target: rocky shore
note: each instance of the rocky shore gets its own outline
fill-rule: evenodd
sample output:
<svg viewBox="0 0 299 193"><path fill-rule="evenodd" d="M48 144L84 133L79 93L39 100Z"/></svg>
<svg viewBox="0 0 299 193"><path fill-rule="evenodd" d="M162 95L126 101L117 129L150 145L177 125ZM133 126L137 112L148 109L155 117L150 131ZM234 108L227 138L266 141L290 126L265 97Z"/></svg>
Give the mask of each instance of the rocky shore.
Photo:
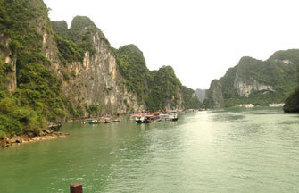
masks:
<svg viewBox="0 0 299 193"><path fill-rule="evenodd" d="M48 130L43 130L38 132L38 133L33 132L29 132L24 135L18 136L13 136L9 138L7 137L0 139L0 147L5 148L22 144L30 143L39 141L48 140L59 138L63 138L69 136L69 134L63 133L59 131L57 131L50 129L46 129Z"/></svg>

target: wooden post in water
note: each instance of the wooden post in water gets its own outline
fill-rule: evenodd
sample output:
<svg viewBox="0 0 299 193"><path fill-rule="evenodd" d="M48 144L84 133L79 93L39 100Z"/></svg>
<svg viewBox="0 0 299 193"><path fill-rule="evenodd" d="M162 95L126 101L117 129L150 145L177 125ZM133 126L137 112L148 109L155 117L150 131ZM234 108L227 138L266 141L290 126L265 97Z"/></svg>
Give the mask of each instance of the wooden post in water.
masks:
<svg viewBox="0 0 299 193"><path fill-rule="evenodd" d="M70 187L71 191L71 193L82 193L82 185L78 183L74 183L76 184L72 184Z"/></svg>

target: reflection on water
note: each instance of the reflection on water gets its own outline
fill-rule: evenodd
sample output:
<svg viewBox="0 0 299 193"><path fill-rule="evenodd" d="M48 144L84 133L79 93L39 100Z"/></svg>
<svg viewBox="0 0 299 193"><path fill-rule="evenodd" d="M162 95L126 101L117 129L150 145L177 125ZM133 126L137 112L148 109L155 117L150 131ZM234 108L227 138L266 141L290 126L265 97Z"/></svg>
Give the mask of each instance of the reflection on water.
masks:
<svg viewBox="0 0 299 193"><path fill-rule="evenodd" d="M299 187L297 183L299 179L299 116L294 114L283 114L279 108L256 108L250 109L233 108L216 111L202 112L181 115L179 122L163 122L148 124L137 124L124 118L121 123L87 125L75 124L68 124L62 129L72 135L67 138L41 142L8 149L0 150L0 182L1 192L11 193L16 192L46 193L69 192L69 184L76 182L82 182L85 193L106 192L225 192L299 192Z"/></svg>

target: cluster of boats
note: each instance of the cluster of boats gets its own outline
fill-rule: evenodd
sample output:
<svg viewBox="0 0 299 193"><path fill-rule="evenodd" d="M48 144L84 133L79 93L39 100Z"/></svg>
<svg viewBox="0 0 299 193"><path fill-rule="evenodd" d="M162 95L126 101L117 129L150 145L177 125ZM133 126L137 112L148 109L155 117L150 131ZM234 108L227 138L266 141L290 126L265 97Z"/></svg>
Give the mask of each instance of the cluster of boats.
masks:
<svg viewBox="0 0 299 193"><path fill-rule="evenodd" d="M131 116L136 119L136 123L148 123L164 121L178 121L178 116L177 112L172 112L168 113L162 112L164 113L155 112L157 113L136 113L132 115Z"/></svg>
<svg viewBox="0 0 299 193"><path fill-rule="evenodd" d="M112 120L111 118L107 117L106 118L99 120L94 120L90 119L85 122L86 123L92 124L105 123L120 122L120 120Z"/></svg>
<svg viewBox="0 0 299 193"><path fill-rule="evenodd" d="M135 120L137 124L138 123L148 123L164 121L178 121L178 113L176 112L165 112L159 113L161 112L156 112L154 113L135 113L131 115L131 118ZM91 119L87 120L84 122L83 123L93 124L104 123L120 122L120 120L114 120L109 117L104 117L99 120L95 119Z"/></svg>

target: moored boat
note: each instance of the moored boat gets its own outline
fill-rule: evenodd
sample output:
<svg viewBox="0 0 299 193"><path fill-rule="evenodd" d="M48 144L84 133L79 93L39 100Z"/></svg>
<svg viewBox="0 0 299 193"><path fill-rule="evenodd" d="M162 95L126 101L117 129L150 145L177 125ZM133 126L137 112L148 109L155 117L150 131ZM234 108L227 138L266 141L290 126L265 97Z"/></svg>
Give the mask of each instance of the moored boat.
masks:
<svg viewBox="0 0 299 193"><path fill-rule="evenodd" d="M94 124L101 123L97 120L87 120L87 123L92 124Z"/></svg>
<svg viewBox="0 0 299 193"><path fill-rule="evenodd" d="M135 118L136 122L137 123L145 123L146 119L146 117L144 116L136 116L136 120Z"/></svg>
<svg viewBox="0 0 299 193"><path fill-rule="evenodd" d="M157 112L153 113L136 113L131 115L131 117L134 117L137 124L138 123L146 123L159 122L163 120L164 121L178 121L178 116L177 112L172 112L168 113L164 112L163 113Z"/></svg>
<svg viewBox="0 0 299 193"><path fill-rule="evenodd" d="M178 121L178 116L177 112L172 112L170 113L169 114L169 115L167 119L165 120L174 121Z"/></svg>
<svg viewBox="0 0 299 193"><path fill-rule="evenodd" d="M111 118L107 117L104 119L104 123L112 123L113 121Z"/></svg>

